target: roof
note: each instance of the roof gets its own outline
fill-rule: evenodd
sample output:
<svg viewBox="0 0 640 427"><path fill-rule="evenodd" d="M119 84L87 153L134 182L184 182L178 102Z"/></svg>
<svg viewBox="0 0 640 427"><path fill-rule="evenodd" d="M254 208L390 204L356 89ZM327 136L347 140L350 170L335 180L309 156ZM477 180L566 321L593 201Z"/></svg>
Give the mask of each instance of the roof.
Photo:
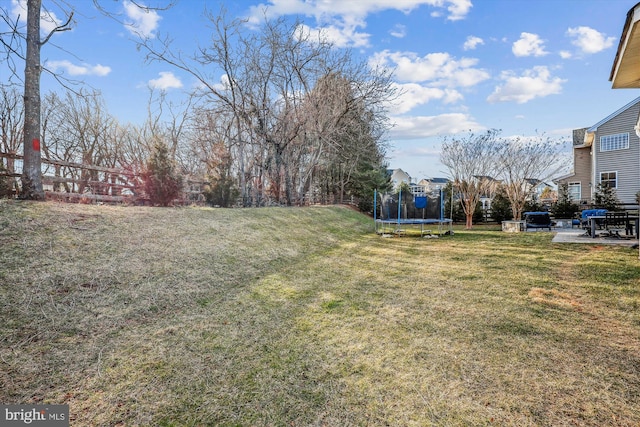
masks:
<svg viewBox="0 0 640 427"><path fill-rule="evenodd" d="M538 179L532 178L525 178L525 181L530 185L535 186L544 185L548 187L551 187L551 185L545 182Z"/></svg>
<svg viewBox="0 0 640 427"><path fill-rule="evenodd" d="M445 178L439 178L435 177L437 178L428 178L427 180L432 183L445 183L445 184L449 182L449 179Z"/></svg>
<svg viewBox="0 0 640 427"><path fill-rule="evenodd" d="M640 19L640 3L636 3L628 12L621 36L609 79L612 83L612 88L636 88L640 87L640 25L637 24Z"/></svg>
<svg viewBox="0 0 640 427"><path fill-rule="evenodd" d="M480 175L475 175L474 178L481 180L485 180L495 182L499 182L501 181L490 176Z"/></svg>
<svg viewBox="0 0 640 427"><path fill-rule="evenodd" d="M588 133L597 131L598 127L631 107L640 102L640 97L637 97L637 98L608 116L589 128L588 128L586 132Z"/></svg>
<svg viewBox="0 0 640 427"><path fill-rule="evenodd" d="M558 185L559 181L565 180L571 177L576 176L575 172L571 172L571 173L563 175L559 177L554 178L553 177L552 182Z"/></svg>

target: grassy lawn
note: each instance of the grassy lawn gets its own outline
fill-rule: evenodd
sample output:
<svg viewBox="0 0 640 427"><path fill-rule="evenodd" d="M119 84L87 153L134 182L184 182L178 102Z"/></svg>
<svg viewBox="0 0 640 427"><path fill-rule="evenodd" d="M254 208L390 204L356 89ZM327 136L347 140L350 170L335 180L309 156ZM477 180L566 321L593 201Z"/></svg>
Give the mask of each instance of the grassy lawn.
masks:
<svg viewBox="0 0 640 427"><path fill-rule="evenodd" d="M0 403L69 403L73 426L484 426L640 426L640 274L637 250L588 244L553 244L551 233L509 233L483 228L436 239L384 238L374 235L372 220L342 207L241 209L235 210L195 208L165 209L0 201Z"/></svg>

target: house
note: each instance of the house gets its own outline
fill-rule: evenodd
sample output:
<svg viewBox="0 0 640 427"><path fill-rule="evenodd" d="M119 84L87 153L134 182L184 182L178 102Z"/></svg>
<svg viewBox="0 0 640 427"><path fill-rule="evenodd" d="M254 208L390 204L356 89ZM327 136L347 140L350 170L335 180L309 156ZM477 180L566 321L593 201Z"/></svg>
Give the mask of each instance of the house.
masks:
<svg viewBox="0 0 640 427"><path fill-rule="evenodd" d="M439 189L444 189L449 182L448 178L441 178L436 177L432 178L425 178L419 181L417 184L425 188L425 192L431 191Z"/></svg>
<svg viewBox="0 0 640 427"><path fill-rule="evenodd" d="M553 190L553 186L545 182L538 179L528 178L524 181L526 186L529 194L532 194L535 198L535 200L542 202L544 193L549 190Z"/></svg>
<svg viewBox="0 0 640 427"><path fill-rule="evenodd" d="M573 142L574 168L572 173L554 180L558 184L568 184L570 197L573 201L592 202L598 184L605 184L615 189L617 196L621 203L631 204L636 203L636 194L640 189L640 139L634 130L640 114L640 96L592 126L587 128L573 130Z"/></svg>
<svg viewBox="0 0 640 427"><path fill-rule="evenodd" d="M640 88L640 57L637 52L640 52L640 3L638 3L628 11L609 79L612 83L613 89L626 88Z"/></svg>
<svg viewBox="0 0 640 427"><path fill-rule="evenodd" d="M591 189L592 185L591 168L591 147L585 144L585 135L587 128L582 128L573 130L573 170L569 174L555 179L554 182L559 185L564 184L568 185L569 199L577 203L583 202L587 203L591 201Z"/></svg>
<svg viewBox="0 0 640 427"><path fill-rule="evenodd" d="M502 181L494 178L490 176L482 176L474 176L474 178L481 182L486 191L485 193L480 195L479 201L481 205L482 210L487 211L491 209L491 205L494 198L497 192Z"/></svg>
<svg viewBox="0 0 640 427"><path fill-rule="evenodd" d="M394 189L397 189L402 183L411 184L411 178L409 174L398 168L399 169L388 169L387 172L390 177L390 181Z"/></svg>

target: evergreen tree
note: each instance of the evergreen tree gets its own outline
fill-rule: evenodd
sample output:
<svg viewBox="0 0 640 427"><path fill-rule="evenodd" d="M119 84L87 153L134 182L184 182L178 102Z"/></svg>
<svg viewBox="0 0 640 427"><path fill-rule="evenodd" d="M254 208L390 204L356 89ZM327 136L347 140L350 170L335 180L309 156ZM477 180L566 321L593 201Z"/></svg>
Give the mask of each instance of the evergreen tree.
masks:
<svg viewBox="0 0 640 427"><path fill-rule="evenodd" d="M163 141L158 141L155 145L150 158L146 165L146 169L143 174L143 178L145 191L150 200L154 205L169 206L173 200L180 196L183 181L182 177L178 172L175 162L171 159L167 145Z"/></svg>
<svg viewBox="0 0 640 427"><path fill-rule="evenodd" d="M529 199L525 202L523 212L541 212L546 211L546 210L545 206L541 203L540 202L537 196L538 195L533 194L530 199Z"/></svg>
<svg viewBox="0 0 640 427"><path fill-rule="evenodd" d="M491 216L493 220L499 223L503 221L510 220L513 218L513 214L510 201L506 195L503 188L501 187L496 194L493 199L491 203Z"/></svg>
<svg viewBox="0 0 640 427"><path fill-rule="evenodd" d="M594 199L595 205L599 208L606 209L612 211L618 210L620 202L619 201L615 189L606 184L600 183L596 186L596 191L594 195Z"/></svg>
<svg viewBox="0 0 640 427"><path fill-rule="evenodd" d="M569 195L568 184L564 183L558 187L558 199L556 203L551 207L551 211L553 215L557 218L572 218L579 210L579 206L571 200Z"/></svg>
<svg viewBox="0 0 640 427"><path fill-rule="evenodd" d="M207 202L208 203L213 206L228 207L232 206L236 199L240 196L240 192L236 186L233 179L229 174L215 178L210 176L210 184L205 187L204 191L204 195Z"/></svg>
<svg viewBox="0 0 640 427"><path fill-rule="evenodd" d="M377 166L367 162L362 162L355 171L353 183L350 186L350 192L358 201L358 207L361 212L373 214L373 200L375 190L383 193L389 190L391 186L390 181L390 177L386 170L386 166Z"/></svg>

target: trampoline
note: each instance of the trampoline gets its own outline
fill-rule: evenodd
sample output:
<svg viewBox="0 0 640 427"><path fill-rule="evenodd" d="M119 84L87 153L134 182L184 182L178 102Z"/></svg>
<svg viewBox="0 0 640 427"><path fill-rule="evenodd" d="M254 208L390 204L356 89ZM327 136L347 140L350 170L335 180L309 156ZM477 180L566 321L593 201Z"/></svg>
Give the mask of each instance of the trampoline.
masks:
<svg viewBox="0 0 640 427"><path fill-rule="evenodd" d="M410 229L420 230L420 236L453 235L452 219L444 218L444 202L442 190L413 194L405 192L404 195L400 189L398 193L378 195L378 191L374 191L374 219L376 233L382 235L403 235Z"/></svg>

